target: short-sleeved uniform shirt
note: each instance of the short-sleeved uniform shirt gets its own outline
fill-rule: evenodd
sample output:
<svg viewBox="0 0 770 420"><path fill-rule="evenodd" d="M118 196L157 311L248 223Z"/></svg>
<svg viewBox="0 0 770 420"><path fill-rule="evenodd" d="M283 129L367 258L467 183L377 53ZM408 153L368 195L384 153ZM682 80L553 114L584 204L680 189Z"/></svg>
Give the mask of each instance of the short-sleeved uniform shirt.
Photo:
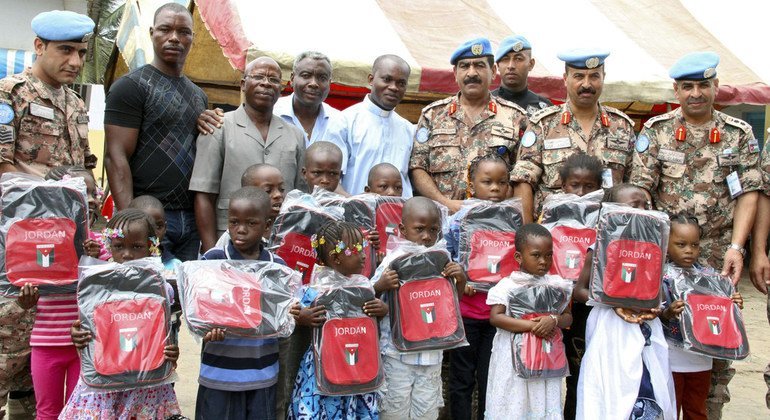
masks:
<svg viewBox="0 0 770 420"><path fill-rule="evenodd" d="M715 267L721 267L724 254L731 240L735 200L743 193L760 190L762 186L762 176L759 165L759 146L748 123L713 110L712 120L704 125L694 126L685 122L681 108L648 120L639 135L633 156L633 163L630 173L629 182L650 191L656 209L667 213L690 212L697 218L702 230L701 261ZM742 190L733 197L728 186L728 179L736 176ZM718 142L715 136L714 132L718 132Z"/></svg>
<svg viewBox="0 0 770 420"><path fill-rule="evenodd" d="M115 82L106 96L104 124L139 129L139 134L135 150L129 161L133 182L133 196L151 195L159 199L167 210L191 210L193 206L193 194L189 190L189 183L195 158L197 131L197 117L207 108L207 98L204 92L185 76L175 77L167 75L151 65L146 65L129 73Z"/></svg>
<svg viewBox="0 0 770 420"><path fill-rule="evenodd" d="M43 176L52 168L64 165L80 165L90 169L95 167L97 158L90 151L88 139L88 114L83 102L74 91L65 86L55 89L45 83L33 75L30 68L20 74L0 79L0 161L15 165L20 171Z"/></svg>
<svg viewBox="0 0 770 420"><path fill-rule="evenodd" d="M605 187L622 182L630 165L635 136L633 128L635 123L628 116L614 108L599 105L598 116L589 133L585 133L570 111L569 102L538 111L530 119L528 127L523 137L516 164L512 172L512 181L517 182L528 182L536 194L535 198L536 210L547 196L561 188L560 169L566 159L577 153L585 153L597 157L611 173L612 177L606 176Z"/></svg>
<svg viewBox="0 0 770 420"><path fill-rule="evenodd" d="M454 96L434 102L423 109L417 127L409 165L409 169L423 169L429 174L441 193L447 197L451 197L455 191L466 191L468 184L468 169L470 162L477 156L498 152L509 164L513 164L520 139L526 125L527 116L524 109L513 103L492 95L487 106L476 118L470 118L462 108L459 93Z"/></svg>

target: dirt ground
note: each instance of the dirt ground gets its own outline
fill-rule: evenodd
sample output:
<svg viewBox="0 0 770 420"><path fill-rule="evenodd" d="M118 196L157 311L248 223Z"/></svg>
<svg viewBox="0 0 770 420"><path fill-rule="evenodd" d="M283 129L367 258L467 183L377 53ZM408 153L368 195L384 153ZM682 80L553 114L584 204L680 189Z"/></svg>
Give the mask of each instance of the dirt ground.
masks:
<svg viewBox="0 0 770 420"><path fill-rule="evenodd" d="M766 297L759 293L747 279L742 279L741 289L745 302L743 313L750 342L751 356L744 361L733 363L737 373L730 385L733 400L725 406L724 419L753 419L770 418L770 412L765 404L765 394L767 390L763 377L764 368L770 360L770 329L766 314ZM182 352L178 367L179 380L175 386L178 399L184 415L193 418L195 413L195 404L197 388L197 378L199 366L200 344L195 341L184 326L180 335L180 345Z"/></svg>

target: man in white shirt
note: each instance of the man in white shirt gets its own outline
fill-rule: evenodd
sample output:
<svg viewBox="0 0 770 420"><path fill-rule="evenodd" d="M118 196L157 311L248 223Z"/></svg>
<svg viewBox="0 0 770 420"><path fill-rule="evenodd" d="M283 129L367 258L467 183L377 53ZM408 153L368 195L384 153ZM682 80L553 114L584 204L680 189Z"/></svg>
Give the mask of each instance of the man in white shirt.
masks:
<svg viewBox="0 0 770 420"><path fill-rule="evenodd" d="M330 123L326 140L337 144L343 152L343 171L342 186L349 194L359 194L364 192L370 170L374 165L384 162L390 163L399 169L403 184L403 197L412 197L412 189L408 174L408 167L414 135L414 125L393 111L405 95L411 68L404 59L395 55L384 55L377 58L368 77L371 91L361 102L342 111L342 117Z"/></svg>
<svg viewBox="0 0 770 420"><path fill-rule="evenodd" d="M324 102L330 91L332 68L329 58L320 52L308 51L299 54L295 59L290 79L294 92L290 95L280 98L275 105L273 113L304 131L306 147L316 140L326 140L325 136L330 121L339 116L340 112Z"/></svg>

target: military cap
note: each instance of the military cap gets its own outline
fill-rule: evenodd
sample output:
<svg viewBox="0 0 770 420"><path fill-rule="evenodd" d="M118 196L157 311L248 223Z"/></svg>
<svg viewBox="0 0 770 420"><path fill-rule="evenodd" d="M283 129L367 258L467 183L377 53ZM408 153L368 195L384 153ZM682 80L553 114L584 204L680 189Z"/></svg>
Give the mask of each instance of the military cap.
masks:
<svg viewBox="0 0 770 420"><path fill-rule="evenodd" d="M495 63L499 62L505 55L512 51L517 52L524 50L531 50L531 44L524 36L520 35L516 35L507 37L502 40L498 49L495 55Z"/></svg>
<svg viewBox="0 0 770 420"><path fill-rule="evenodd" d="M70 11L54 10L38 14L31 22L31 27L38 37L50 41L87 42L93 33L95 25L92 19L87 16Z"/></svg>
<svg viewBox="0 0 770 420"><path fill-rule="evenodd" d="M694 52L686 55L680 58L669 70L669 76L676 80L704 80L716 77L716 68L719 63L720 59L716 53L710 52Z"/></svg>
<svg viewBox="0 0 770 420"><path fill-rule="evenodd" d="M597 48L578 48L561 52L556 56L561 60L565 62L569 67L580 69L592 69L600 66L604 64L604 61L611 53L605 49Z"/></svg>
<svg viewBox="0 0 770 420"><path fill-rule="evenodd" d="M487 38L480 37L466 41L457 48L453 53L450 59L450 64L455 65L460 59L471 58L475 58L487 56L494 57L490 42Z"/></svg>

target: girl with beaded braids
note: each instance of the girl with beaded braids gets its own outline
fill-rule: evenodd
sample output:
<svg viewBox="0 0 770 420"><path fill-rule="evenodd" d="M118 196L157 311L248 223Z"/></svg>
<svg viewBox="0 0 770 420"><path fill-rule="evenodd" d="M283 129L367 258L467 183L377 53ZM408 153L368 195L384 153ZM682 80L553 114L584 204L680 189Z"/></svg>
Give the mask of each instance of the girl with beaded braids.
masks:
<svg viewBox="0 0 770 420"><path fill-rule="evenodd" d="M172 384L166 384L137 388L125 391L96 390L85 385L81 380L77 384L62 413L61 418L167 418L181 414L174 389ZM141 210L129 208L120 211L109 221L103 233L105 241L111 252L113 261L121 264L130 261L151 256L159 257L158 243L153 222ZM73 322L70 333L75 347L82 350L93 338L92 333L81 328L80 320ZM165 359L175 363L179 355L179 349L175 343L164 347Z"/></svg>
<svg viewBox="0 0 770 420"><path fill-rule="evenodd" d="M306 352L300 365L296 379L287 418L292 419L318 418L337 419L378 419L378 414L376 392L346 396L326 396L319 393L316 380L315 358L311 347ZM346 277L357 275L363 268L365 255L363 251L366 244L360 229L355 224L339 221L332 221L323 225L313 237L312 244L317 254L316 270L331 269ZM321 326L325 320L325 311L323 307L307 308L319 293L312 285L305 291L302 301L302 309L298 303L291 310L298 325ZM376 298L367 302L363 306L364 314L375 317L384 317L389 309L380 299Z"/></svg>

